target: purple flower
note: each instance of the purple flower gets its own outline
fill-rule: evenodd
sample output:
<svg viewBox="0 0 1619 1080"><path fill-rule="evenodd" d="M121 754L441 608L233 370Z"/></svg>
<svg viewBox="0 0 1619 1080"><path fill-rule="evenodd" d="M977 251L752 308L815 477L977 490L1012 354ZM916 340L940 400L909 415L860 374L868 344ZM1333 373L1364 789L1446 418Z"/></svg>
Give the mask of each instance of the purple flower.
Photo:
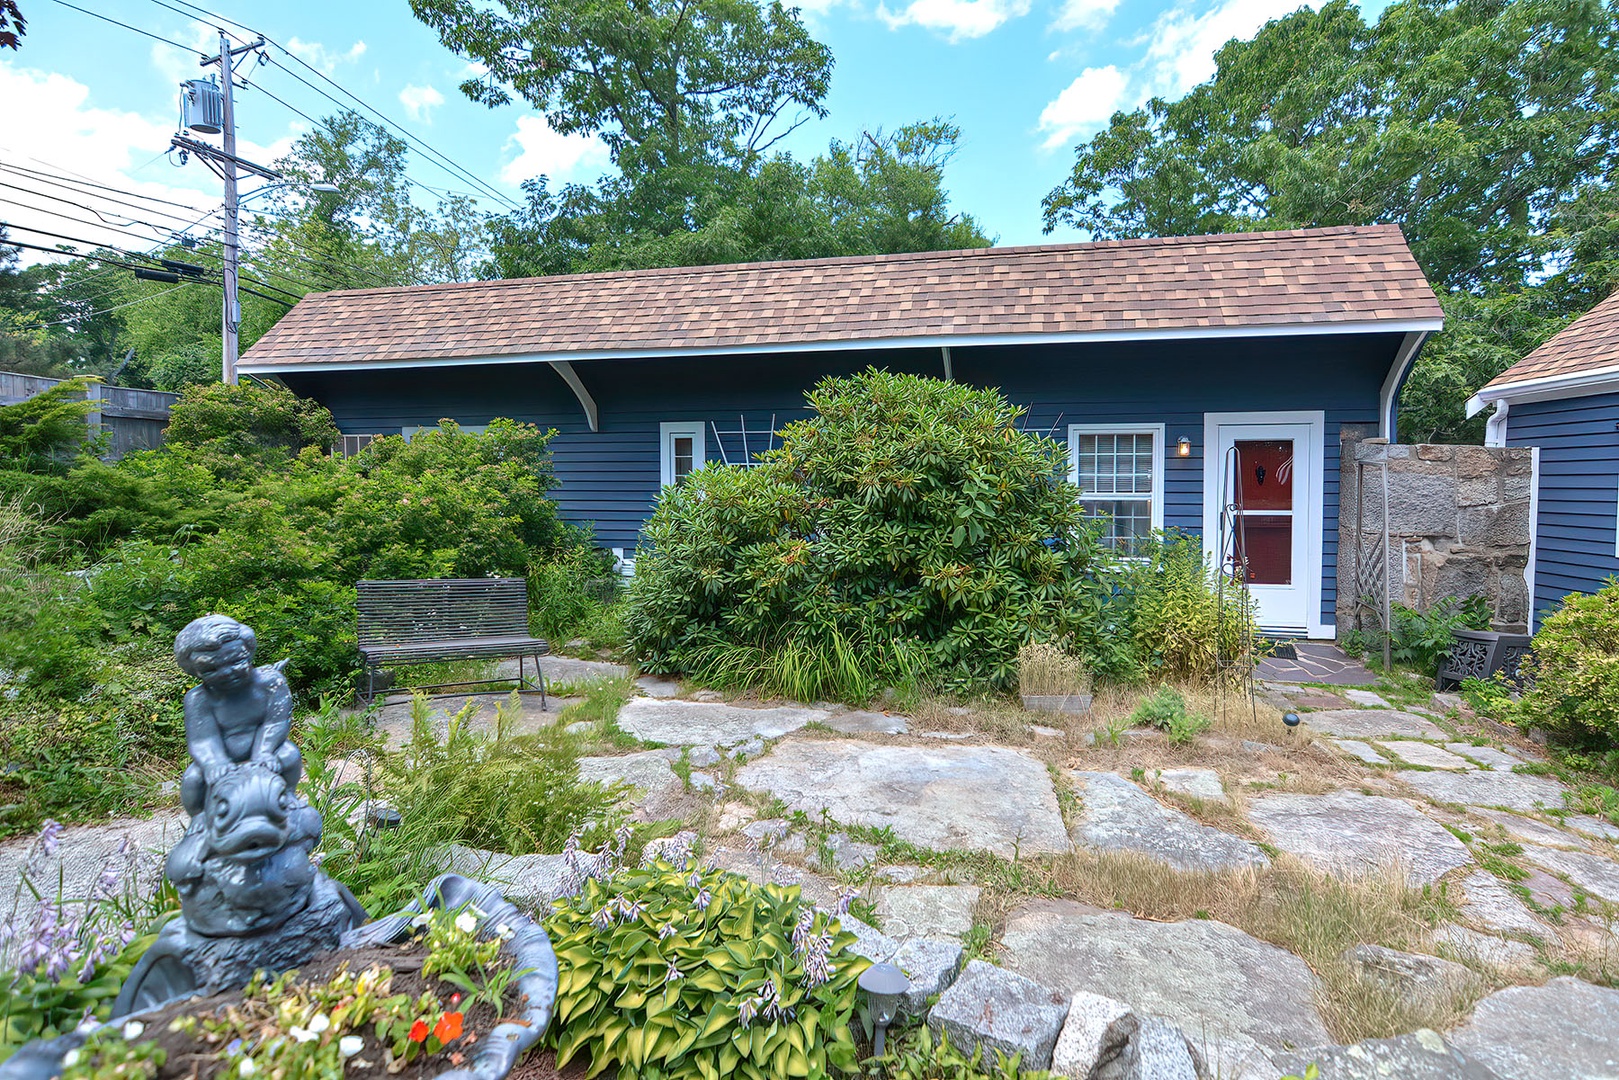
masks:
<svg viewBox="0 0 1619 1080"><path fill-rule="evenodd" d="M746 998L738 1007L737 1012L739 1025L744 1029L748 1028L758 1012L758 1003L756 998Z"/></svg>
<svg viewBox="0 0 1619 1080"><path fill-rule="evenodd" d="M38 874L43 868L45 860L55 855L59 847L63 826L53 819L47 819L35 839L30 849L25 869L25 875L32 876Z"/></svg>

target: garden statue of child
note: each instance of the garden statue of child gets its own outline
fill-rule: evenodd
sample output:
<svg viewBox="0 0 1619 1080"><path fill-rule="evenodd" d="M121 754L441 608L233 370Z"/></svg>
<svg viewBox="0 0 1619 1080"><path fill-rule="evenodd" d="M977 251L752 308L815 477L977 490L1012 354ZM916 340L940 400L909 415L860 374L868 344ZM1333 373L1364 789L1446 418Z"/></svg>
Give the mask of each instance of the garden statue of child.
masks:
<svg viewBox="0 0 1619 1080"><path fill-rule="evenodd" d="M185 735L192 761L183 775L180 794L185 812L194 818L206 806L209 786L230 766L260 761L280 772L289 792L295 791L302 772L301 754L289 738L292 715L292 695L282 671L285 662L255 667L256 637L252 629L224 615L210 614L192 621L176 637L174 651L177 664L200 682L184 698Z"/></svg>

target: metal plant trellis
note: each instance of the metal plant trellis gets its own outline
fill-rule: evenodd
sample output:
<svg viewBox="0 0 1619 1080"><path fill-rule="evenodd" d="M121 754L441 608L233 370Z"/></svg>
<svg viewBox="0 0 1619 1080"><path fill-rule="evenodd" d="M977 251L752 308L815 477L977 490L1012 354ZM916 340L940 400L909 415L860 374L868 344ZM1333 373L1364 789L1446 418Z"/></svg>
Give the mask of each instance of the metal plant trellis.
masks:
<svg viewBox="0 0 1619 1080"><path fill-rule="evenodd" d="M1216 558L1217 627L1217 681L1222 715L1229 707L1229 695L1238 687L1244 689L1254 719L1257 724L1257 707L1254 696L1253 673L1255 664L1253 634L1245 632L1240 635L1240 644L1234 653L1228 652L1228 620L1230 616L1226 599L1228 590L1238 590L1245 621L1253 602L1248 580L1242 492L1237 478L1241 476L1241 450L1235 444L1226 450L1221 470Z"/></svg>

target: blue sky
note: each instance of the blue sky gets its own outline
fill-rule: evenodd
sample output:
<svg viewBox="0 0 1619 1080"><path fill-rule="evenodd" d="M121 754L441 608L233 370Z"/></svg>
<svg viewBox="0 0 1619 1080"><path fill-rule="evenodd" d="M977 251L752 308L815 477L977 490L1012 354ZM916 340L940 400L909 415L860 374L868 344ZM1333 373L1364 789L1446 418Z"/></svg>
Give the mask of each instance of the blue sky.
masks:
<svg viewBox="0 0 1619 1080"><path fill-rule="evenodd" d="M811 120L791 136L789 149L807 159L833 139L936 116L955 119L963 142L946 175L956 208L973 213L1002 245L1084 238L1069 230L1042 237L1039 200L1068 173L1075 144L1104 124L1114 108L1131 108L1155 93L1175 97L1213 73L1213 52L1232 36L1248 37L1266 21L1299 7L1294 0L803 0L804 19L837 58L826 120ZM195 54L118 28L52 0L22 0L29 27L20 53L0 55L0 164L74 174L207 212L218 205L219 183L196 162L178 168L163 154L176 121L176 83L198 71ZM468 67L411 15L405 0L283 0L277 3L200 0L202 7L261 31L481 179L515 198L522 177L544 172L555 182L592 179L607 163L599 145L586 137L560 137L526 104L491 110L464 99L457 88ZM152 245L154 228L63 221L49 210L89 218L88 213L15 188L47 189L12 172L0 188L0 220L133 248ZM206 17L188 18L178 0L73 0L74 4L193 48L204 47L214 36ZM264 93L250 87L237 97L243 156L268 162L310 125ZM254 71L254 84L315 118L335 107L294 79L294 73L320 83L272 47L272 62ZM413 151L409 175L424 184L465 190L470 186Z"/></svg>

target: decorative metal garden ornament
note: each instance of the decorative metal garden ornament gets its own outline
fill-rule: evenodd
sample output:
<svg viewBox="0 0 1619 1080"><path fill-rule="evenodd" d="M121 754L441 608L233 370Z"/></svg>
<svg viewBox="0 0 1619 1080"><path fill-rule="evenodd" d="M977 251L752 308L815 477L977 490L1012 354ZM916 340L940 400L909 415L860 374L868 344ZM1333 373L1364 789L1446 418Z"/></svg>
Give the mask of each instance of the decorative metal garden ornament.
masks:
<svg viewBox="0 0 1619 1080"><path fill-rule="evenodd" d="M281 971L298 965L319 951L336 947L342 933L365 921L365 913L348 889L317 870L310 859L323 831L321 815L296 795L303 759L290 740L292 697L280 664L255 666L256 637L252 629L226 616L208 615L189 623L175 639L175 658L180 667L200 681L184 698L186 740L192 760L181 781L181 804L192 817L183 838L170 852L165 869L181 900L181 917L169 923L130 974L112 1009L115 1018L197 992L211 993L244 985L255 970Z"/></svg>
<svg viewBox="0 0 1619 1080"><path fill-rule="evenodd" d="M867 995L875 1030L873 1056L881 1057L884 1052L886 1030L896 1017L899 999L910 987L909 980L898 967L890 963L883 962L871 965L858 977L858 985Z"/></svg>

